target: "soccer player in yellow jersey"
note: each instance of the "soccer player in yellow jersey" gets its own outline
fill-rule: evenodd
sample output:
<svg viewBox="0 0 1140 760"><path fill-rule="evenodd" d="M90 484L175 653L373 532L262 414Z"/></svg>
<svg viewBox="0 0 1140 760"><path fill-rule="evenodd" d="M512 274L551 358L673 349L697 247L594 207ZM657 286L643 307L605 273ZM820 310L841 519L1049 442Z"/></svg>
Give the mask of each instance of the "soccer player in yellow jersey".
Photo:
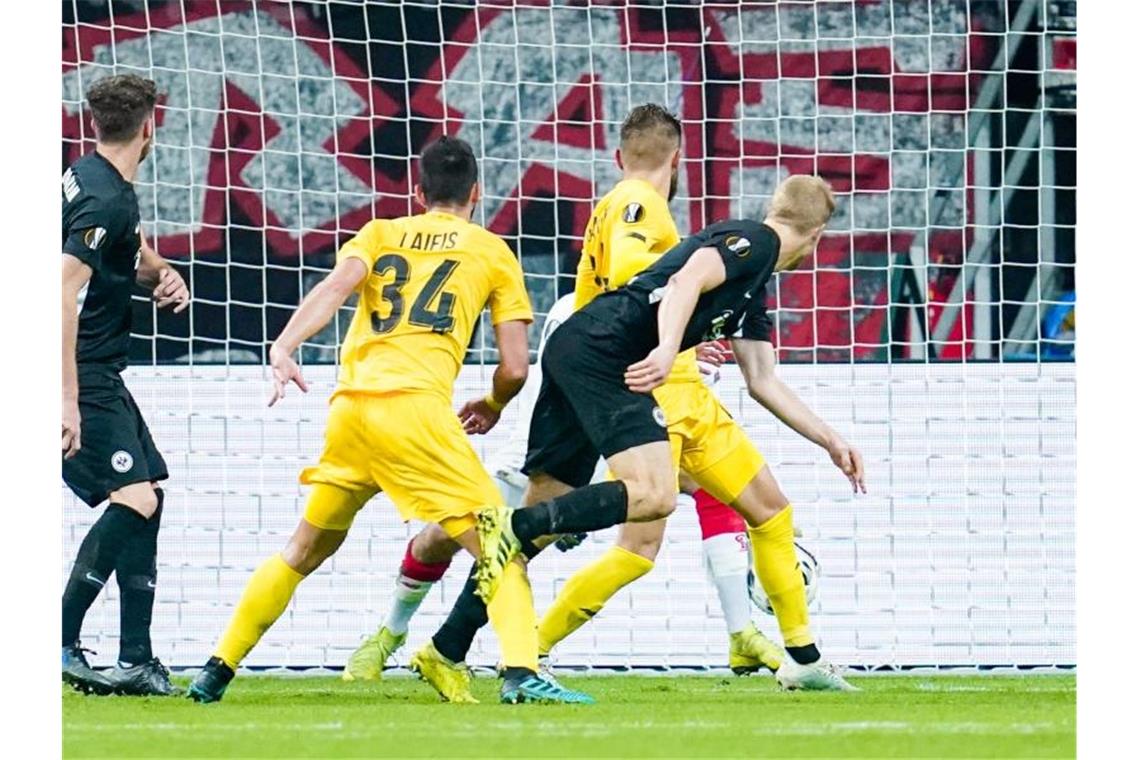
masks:
<svg viewBox="0 0 1140 760"><path fill-rule="evenodd" d="M623 286L681 240L668 206L676 191L682 137L680 121L658 104L646 104L633 109L622 125L620 149L617 156L624 178L598 202L588 223L575 283L575 306L580 309L601 294ZM666 382L652 393L665 416L675 466L693 476L722 483L725 491L738 493L763 464L762 458L701 378L694 348L679 354ZM539 625L540 654L544 656L558 643L594 616L617 591L652 570L664 536L665 520L622 524L616 546L569 579ZM775 672L782 660L780 649L750 624L730 636L730 666L740 672L754 672L762 666Z"/></svg>
<svg viewBox="0 0 1140 760"><path fill-rule="evenodd" d="M308 389L292 355L303 342L325 326L354 291L360 298L343 347L339 380L331 401L325 447L318 464L301 472L301 481L312 486L304 516L282 552L268 559L254 572L213 655L190 687L189 696L201 702L219 701L241 661L285 609L299 583L340 547L358 510L382 489L393 500L403 517L437 524L455 541L478 557L475 514L503 500L467 439L465 432L486 432L498 421L500 411L523 386L529 365L527 330L532 314L519 263L501 239L469 221L479 197L476 160L468 143L446 136L424 149L416 195L426 214L371 222L340 249L332 273L308 294L270 351L274 388L271 404L282 398L289 383ZM504 689L504 701L582 701L586 698L537 675L535 618L530 589L522 566L514 562L488 612L501 642L503 662L516 672ZM489 304L500 356L489 395L466 404L457 416L451 408L453 384L480 313Z"/></svg>

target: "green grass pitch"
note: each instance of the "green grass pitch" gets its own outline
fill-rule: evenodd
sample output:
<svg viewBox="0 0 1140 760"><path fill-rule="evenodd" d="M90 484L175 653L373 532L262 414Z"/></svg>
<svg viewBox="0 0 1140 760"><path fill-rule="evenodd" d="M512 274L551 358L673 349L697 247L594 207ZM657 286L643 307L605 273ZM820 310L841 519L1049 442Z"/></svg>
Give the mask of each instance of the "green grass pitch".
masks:
<svg viewBox="0 0 1140 760"><path fill-rule="evenodd" d="M499 705L495 678L477 677L474 690L482 705L441 705L427 684L401 676L370 684L345 684L333 677L238 676L221 704L197 705L185 699L88 697L67 690L63 699L64 757L632 757L1071 757L1075 755L1075 678L1070 675L994 676L923 676L852 678L864 691L856 694L780 693L770 677L735 678L711 676L656 677L628 675L564 678L565 684L591 692L600 702L595 706Z"/></svg>

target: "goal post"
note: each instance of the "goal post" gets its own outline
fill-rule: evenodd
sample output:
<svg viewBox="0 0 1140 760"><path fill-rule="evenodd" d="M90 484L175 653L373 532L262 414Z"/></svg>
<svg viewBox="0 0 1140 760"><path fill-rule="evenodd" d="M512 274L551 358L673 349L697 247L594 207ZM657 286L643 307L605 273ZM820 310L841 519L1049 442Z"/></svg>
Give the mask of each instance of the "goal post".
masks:
<svg viewBox="0 0 1140 760"><path fill-rule="evenodd" d="M468 139L479 158L483 195L475 219L505 238L520 259L539 322L558 296L569 292L591 204L620 177L613 159L621 121L633 104L663 102L684 121L684 152L673 213L682 234L727 216L759 216L779 180L791 173L819 173L835 190L839 208L816 254L797 272L780 275L772 293L782 378L866 454L869 495L855 498L825 456L751 401L736 367L726 367L718 393L773 466L823 573L813 622L830 659L859 667L1062 665L1075 663L1075 375L1072 360L1075 199L1075 28L1045 0L890 2L446 2L69 2L64 3L62 109L64 165L94 146L82 94L99 77L128 71L156 79L161 95L155 146L135 185L151 245L186 272L195 302L186 313L172 316L138 299L127 380L170 467L153 628L156 653L176 668L203 663L254 566L282 546L305 507L297 473L318 455L348 308L300 352L314 390L266 410L265 351L303 294L331 268L336 248L371 218L414 214L415 159L424 145L445 132ZM714 590L704 577L696 515L682 508L672 518L656 568L558 649L559 663L586 666L719 667L726 663L726 638ZM361 512L340 553L301 585L293 604L247 661L256 666L337 667L382 618L405 544L414 531L382 495ZM613 531L533 564L533 587L540 612L568 576L612 543ZM485 392L496 357L486 321L473 342L456 387L456 402ZM411 625L412 641L436 629L464 582L466 561L459 559ZM94 649L113 649L119 630L114 583L88 616L82 636ZM64 568L96 516L64 490ZM516 411L509 407L498 429L474 442L485 459L505 440ZM482 634L471 661L493 665L498 652L491 634Z"/></svg>

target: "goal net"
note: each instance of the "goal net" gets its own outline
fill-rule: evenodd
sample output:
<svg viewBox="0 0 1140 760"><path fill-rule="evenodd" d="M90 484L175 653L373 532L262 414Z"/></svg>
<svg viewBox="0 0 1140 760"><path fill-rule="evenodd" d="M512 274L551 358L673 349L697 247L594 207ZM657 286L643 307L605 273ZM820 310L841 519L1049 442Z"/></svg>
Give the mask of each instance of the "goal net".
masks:
<svg viewBox="0 0 1140 760"><path fill-rule="evenodd" d="M790 173L818 173L836 189L839 209L818 251L799 272L781 275L773 290L781 377L866 454L869 496L855 498L825 456L751 401L736 367L726 367L718 393L772 464L823 573L813 621L824 649L839 663L871 667L1065 665L1075 663L1074 541L1075 395L1072 358L1075 194L1075 31L1067 2L968 0L729 3L705 2L149 2L68 0L64 5L62 80L63 164L94 147L82 93L101 76L129 72L155 78L162 93L155 148L136 182L146 233L156 249L186 272L195 302L177 316L137 300L128 382L170 467L153 629L156 653L174 667L204 662L255 565L282 547L305 507L297 473L318 455L348 309L301 350L312 391L267 410L266 350L301 297L331 267L336 247L371 218L413 214L414 160L424 144L446 132L468 139L479 157L484 194L476 220L504 237L520 257L539 322L558 295L569 292L590 205L620 177L613 158L620 122L633 104L663 102L684 121L684 154L673 212L683 234L722 217L759 215L777 182ZM601 666L718 667L726 664L726 636L715 594L704 574L696 516L684 508L673 516L657 567L560 648L559 664ZM336 667L381 621L405 544L414 531L382 495L361 512L341 551L301 586L292 605L247 661L261 666ZM615 535L607 531L572 552L540 557L531 570L540 613L570 574L606 549ZM464 582L466 561L458 560L412 623L409 652L438 626ZM457 385L457 402L486 391L495 359L486 323L477 333ZM84 643L110 654L118 636L117 590L112 583L85 623ZM97 514L64 491L64 569ZM510 407L496 431L473 442L484 457L501 445L515 418ZM470 661L494 664L498 646L483 633ZM774 620L756 615L761 627L775 637Z"/></svg>

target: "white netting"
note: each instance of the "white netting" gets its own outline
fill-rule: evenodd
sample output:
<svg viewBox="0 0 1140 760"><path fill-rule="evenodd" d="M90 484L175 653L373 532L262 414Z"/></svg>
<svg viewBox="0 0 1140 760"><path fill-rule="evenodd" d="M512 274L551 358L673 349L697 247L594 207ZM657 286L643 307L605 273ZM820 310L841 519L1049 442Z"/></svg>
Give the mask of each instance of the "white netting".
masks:
<svg viewBox="0 0 1140 760"><path fill-rule="evenodd" d="M1072 365L1044 360L1072 353L1073 178L1072 42L1065 9L1028 2L607 3L193 3L184 1L65 5L63 88L64 160L91 147L81 94L99 75L126 70L154 77L164 93L156 148L137 183L144 220L159 252L187 265L196 304L187 316L158 315L140 301L128 380L171 467L155 623L156 652L175 666L201 663L256 562L280 548L304 506L296 472L319 451L332 365L347 313L303 351L315 392L266 412L260 361L299 296L329 267L335 246L371 217L409 213L416 151L445 130L471 140L481 160L485 197L477 218L507 239L520 255L537 312L568 290L590 202L613 184L616 131L629 106L651 99L673 107L685 121L685 156L674 214L683 232L723 216L757 214L780 176L816 171L834 184L841 209L809 272L784 275L775 294L783 377L867 453L872 495L853 501L829 462L748 400L736 371L727 371L721 394L773 464L824 571L816 627L834 659L863 665L1074 663L1074 389ZM721 665L725 641L715 597L702 572L695 517L678 513L656 569L560 650L564 663ZM383 611L409 529L380 498L360 518L340 554L302 587L287 613L251 657L250 664L338 665ZM542 558L532 571L540 610L568 574L605 548L604 534L574 553ZM463 581L459 562L413 624L413 641L434 630ZM457 389L459 399L485 390L493 357L479 335ZM117 634L114 603L93 607L83 636L102 650ZM64 561L68 563L94 515L65 497ZM493 641L482 636L475 662L494 661ZM506 428L478 443L489 454Z"/></svg>

